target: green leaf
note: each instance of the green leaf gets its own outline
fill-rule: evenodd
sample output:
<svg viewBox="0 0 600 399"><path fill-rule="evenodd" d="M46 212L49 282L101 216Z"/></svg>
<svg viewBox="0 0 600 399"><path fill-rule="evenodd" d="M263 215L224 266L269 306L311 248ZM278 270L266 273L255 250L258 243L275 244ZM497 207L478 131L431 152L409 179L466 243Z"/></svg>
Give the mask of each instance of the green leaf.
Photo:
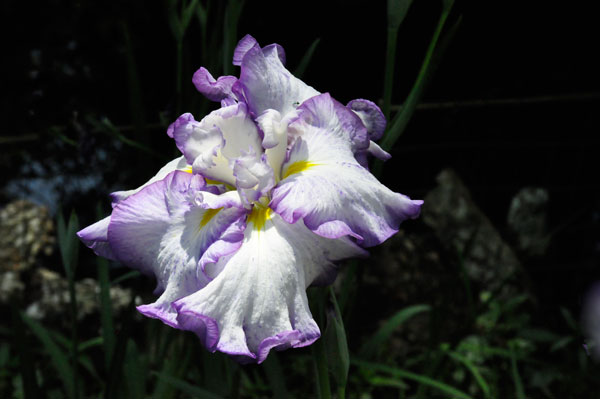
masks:
<svg viewBox="0 0 600 399"><path fill-rule="evenodd" d="M223 29L223 67L225 75L230 75L233 69L231 61L232 59L234 49L238 39L237 29L242 10L244 6L244 0L230 0L227 4L225 11Z"/></svg>
<svg viewBox="0 0 600 399"><path fill-rule="evenodd" d="M390 150L400 136L404 131L413 114L415 109L423 94L431 72L433 68L433 60L439 38L452 8L453 1L444 2L444 7L430 43L416 80L402 108L394 118L388 131L381 142L381 147L385 150ZM440 59L436 55L435 59Z"/></svg>
<svg viewBox="0 0 600 399"><path fill-rule="evenodd" d="M550 348L550 352L554 352L559 350L565 347L575 340L575 337L571 336L565 336L556 341Z"/></svg>
<svg viewBox="0 0 600 399"><path fill-rule="evenodd" d="M103 345L103 338L101 337L96 337L89 340L80 343L78 347L78 352L83 352L88 349L97 346Z"/></svg>
<svg viewBox="0 0 600 399"><path fill-rule="evenodd" d="M382 372L398 378L412 380L440 391L454 399L473 399L472 397L460 390L444 383L433 379L426 376L414 373L409 371L386 365L354 359L352 359L350 363L368 370Z"/></svg>
<svg viewBox="0 0 600 399"><path fill-rule="evenodd" d="M262 364L270 386L273 393L273 399L284 399L288 397L288 394L285 382L285 378L276 352L272 351L271 351L266 360Z"/></svg>
<svg viewBox="0 0 600 399"><path fill-rule="evenodd" d="M130 339L128 339L125 359L123 367L124 369L124 374L128 393L127 398L132 399L145 399L146 377L145 366L142 361L140 354L134 341Z"/></svg>
<svg viewBox="0 0 600 399"><path fill-rule="evenodd" d="M181 27L184 35L195 12L198 5L198 0L192 0L188 6L184 9L181 20Z"/></svg>
<svg viewBox="0 0 600 399"><path fill-rule="evenodd" d="M418 305L412 305L401 310L391 317L361 348L359 352L361 357L368 359L375 357L385 348L385 344L389 339L395 330L402 324L417 314L432 310L429 305L420 304Z"/></svg>
<svg viewBox="0 0 600 399"><path fill-rule="evenodd" d="M371 385L376 386L388 387L395 388L403 390L406 390L410 387L400 379L395 379L387 377L375 376L368 378L368 381Z"/></svg>
<svg viewBox="0 0 600 399"><path fill-rule="evenodd" d="M456 352L452 351L445 351L448 356L459 363L463 364L471 373L484 394L485 398L491 398L491 391L489 386L479 371L477 366L467 358Z"/></svg>
<svg viewBox="0 0 600 399"><path fill-rule="evenodd" d="M106 370L108 370L110 366L112 357L114 352L115 342L116 341L114 327L112 311L112 304L110 296L110 290L109 267L107 260L98 256L96 259L99 290L99 306L102 331L102 337L105 365Z"/></svg>
<svg viewBox="0 0 600 399"><path fill-rule="evenodd" d="M527 328L528 329L523 329L519 331L518 335L523 338L533 341L540 342L555 342L560 338L557 334L545 329Z"/></svg>
<svg viewBox="0 0 600 399"><path fill-rule="evenodd" d="M58 237L59 247L63 264L67 277L70 279L74 278L74 275L77 263L79 244L79 240L76 234L79 229L78 219L76 213L72 211L67 225L66 226L61 212L59 214L57 222L58 228Z"/></svg>
<svg viewBox="0 0 600 399"><path fill-rule="evenodd" d="M155 372L151 372L151 374L156 376L161 380L172 386L183 393L187 394L194 398L201 399L223 399L222 397L203 389L193 385L183 380L170 376L166 374Z"/></svg>
<svg viewBox="0 0 600 399"><path fill-rule="evenodd" d="M311 44L302 58L299 64L293 73L296 77L300 79L303 75L310 62L315 51L321 39L317 37Z"/></svg>
<svg viewBox="0 0 600 399"><path fill-rule="evenodd" d="M579 328L578 324L573 317L570 311L566 308L562 306L561 305L560 310L561 314L565 320L568 326L574 331L579 332Z"/></svg>
<svg viewBox="0 0 600 399"><path fill-rule="evenodd" d="M21 317L23 321L30 329L33 333L42 343L49 355L59 377L62 380L67 397L71 398L75 398L75 393L73 381L73 372L69 363L69 359L56 343L52 339L48 330L39 323L21 312Z"/></svg>
<svg viewBox="0 0 600 399"><path fill-rule="evenodd" d="M412 3L412 0L388 0L387 5L387 17L388 29L398 29L401 25Z"/></svg>
<svg viewBox="0 0 600 399"><path fill-rule="evenodd" d="M515 353L514 346L512 342L509 343L511 358L511 374L515 388L515 394L517 399L526 399L523 386L522 380L518 370L517 363L517 357Z"/></svg>
<svg viewBox="0 0 600 399"><path fill-rule="evenodd" d="M346 336L344 325L341 313L332 287L329 287L329 297L332 305L327 309L327 327L324 336L324 340L327 353L329 368L337 384L338 392L344 392L347 383L350 361Z"/></svg>
<svg viewBox="0 0 600 399"><path fill-rule="evenodd" d="M98 295L100 316L102 329L102 334L103 350L105 365L105 369L108 371L110 367L116 341L114 327L112 311L112 304L110 296L110 272L109 265L106 259L98 256L96 258L97 274L99 289ZM104 216L99 202L96 207L96 217L101 220Z"/></svg>
<svg viewBox="0 0 600 399"><path fill-rule="evenodd" d="M129 272L128 272L114 279L111 283L111 285L116 285L121 283L132 278L136 278L142 275L141 274L138 270L134 270Z"/></svg>
<svg viewBox="0 0 600 399"><path fill-rule="evenodd" d="M388 0L387 7L387 33L385 70L384 79L383 110L382 110L387 121L390 115L391 98L393 89L394 74L397 44L398 31L412 3L412 0Z"/></svg>
<svg viewBox="0 0 600 399"><path fill-rule="evenodd" d="M180 41L183 37L183 31L181 22L178 15L177 2L176 0L170 0L167 9L167 17L169 26L174 37L176 41Z"/></svg>

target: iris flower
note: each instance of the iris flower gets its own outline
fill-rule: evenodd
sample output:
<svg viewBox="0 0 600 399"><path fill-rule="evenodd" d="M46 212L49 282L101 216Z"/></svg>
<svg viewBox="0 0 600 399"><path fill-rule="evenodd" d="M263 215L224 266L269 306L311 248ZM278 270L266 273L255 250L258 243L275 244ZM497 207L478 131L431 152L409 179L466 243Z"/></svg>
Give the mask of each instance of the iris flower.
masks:
<svg viewBox="0 0 600 399"><path fill-rule="evenodd" d="M381 137L386 121L377 106L368 100L355 100L344 106L326 93L322 94L293 76L284 66L285 56L281 46L274 44L261 48L254 38L246 35L235 49L233 64L241 67L240 77L226 76L215 79L202 67L194 74L193 81L198 90L210 99L221 102L221 107L197 122L191 114L181 115L166 131L184 155L166 164L150 181L138 189L113 193L113 214L77 233L82 241L99 255L119 261L156 278L158 299L154 303L138 306L141 313L179 329L194 331L208 350L225 352L244 362L263 362L271 349L308 346L320 337L320 331L310 312L306 292L307 286L331 284L337 275L336 262L347 258L365 256L367 248L381 243L395 233L403 220L417 217L422 203L387 189L367 170L367 156L371 154L383 159L390 157L372 141Z"/></svg>

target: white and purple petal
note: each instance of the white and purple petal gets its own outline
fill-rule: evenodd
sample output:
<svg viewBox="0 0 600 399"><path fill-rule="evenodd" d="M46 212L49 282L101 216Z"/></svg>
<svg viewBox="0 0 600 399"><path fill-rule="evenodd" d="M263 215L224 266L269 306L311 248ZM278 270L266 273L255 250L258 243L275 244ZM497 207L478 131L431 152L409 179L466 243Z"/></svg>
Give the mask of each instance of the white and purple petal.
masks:
<svg viewBox="0 0 600 399"><path fill-rule="evenodd" d="M357 99L350 101L347 105L347 107L357 114L367 129L370 140L377 140L381 138L385 130L386 124L386 119L379 107L374 103L365 99Z"/></svg>
<svg viewBox="0 0 600 399"><path fill-rule="evenodd" d="M109 216L81 230L77 234L84 244L91 249L98 255L111 260L115 260L112 250L108 241L107 234L108 226L110 222L110 216ZM141 186L133 190L119 191L111 193L112 205L113 207L121 201L138 192L146 186L164 178L170 173L175 170L183 170L189 167L184 157L179 157L169 162L159 170L157 174Z"/></svg>
<svg viewBox="0 0 600 399"><path fill-rule="evenodd" d="M208 349L245 357L245 361L261 363L272 349L282 349L309 345L320 336L320 331L310 312L305 290L312 283L319 280L331 281L336 272L334 261L355 256L364 255L364 251L346 237L338 240L326 239L312 233L300 222L290 225L268 209L255 209L249 219L242 246L237 252L219 261L224 263L221 273L203 289L174 303L177 310L179 327L196 332Z"/></svg>
<svg viewBox="0 0 600 399"><path fill-rule="evenodd" d="M239 42L237 54L238 60L241 56L241 67L240 78L234 85L232 89L240 101L246 102L252 115L257 116L269 109L277 110L283 116L290 112L307 99L320 93L292 75L284 66L281 59L283 53L281 48L277 46L267 46L263 51L253 38L246 37ZM255 45L248 46L254 40Z"/></svg>
<svg viewBox="0 0 600 399"><path fill-rule="evenodd" d="M196 71L193 76L192 81L198 91L210 100L213 101L221 101L227 99L235 99L235 97L231 90L233 85L237 80L237 78L233 76L222 76L215 80L208 70L202 67Z"/></svg>
<svg viewBox="0 0 600 399"><path fill-rule="evenodd" d="M368 247L379 244L397 232L399 224L404 220L418 216L422 202L413 200L404 195L393 192L379 182L376 178L357 162L354 156L352 138L344 119L336 117L336 106L326 93L307 101L302 107L300 117L289 125L289 129L297 138L282 169L284 178L273 190L270 207L289 223L294 223L302 218L309 229L322 236L332 238L348 235L356 237L361 245Z"/></svg>
<svg viewBox="0 0 600 399"><path fill-rule="evenodd" d="M220 209L207 209L197 206L193 201L196 192L205 188L204 179L200 176L175 170L164 179L152 184L121 202L114 208L108 230L108 239L116 259L129 266L156 277L157 281L156 293L162 294L153 304L139 306L139 311L148 316L158 318L167 324L177 327L176 314L170 303L203 288L210 280L199 269L199 263L204 253L209 251L214 244L217 248L212 250L210 257L213 261L237 250L243 238L242 232L245 226L245 210L236 208Z"/></svg>
<svg viewBox="0 0 600 399"><path fill-rule="evenodd" d="M242 156L244 152L253 151L258 154L262 152L261 142L262 138L259 131L247 111L246 104L239 103L213 111L198 123L190 114L184 114L174 123L170 129L178 147L192 167L194 173L199 173L208 178L217 180L235 186L235 179L232 168L234 160Z"/></svg>
<svg viewBox="0 0 600 399"><path fill-rule="evenodd" d="M107 232L110 221L110 216L108 216L103 219L77 232L77 235L86 246L94 251L98 255L111 260L116 260L113 254L108 241Z"/></svg>
<svg viewBox="0 0 600 399"><path fill-rule="evenodd" d="M275 184L275 179L273 170L268 163L266 153L259 156L253 153L247 153L235 160L233 172L236 179L236 186L240 196L247 206L267 195Z"/></svg>

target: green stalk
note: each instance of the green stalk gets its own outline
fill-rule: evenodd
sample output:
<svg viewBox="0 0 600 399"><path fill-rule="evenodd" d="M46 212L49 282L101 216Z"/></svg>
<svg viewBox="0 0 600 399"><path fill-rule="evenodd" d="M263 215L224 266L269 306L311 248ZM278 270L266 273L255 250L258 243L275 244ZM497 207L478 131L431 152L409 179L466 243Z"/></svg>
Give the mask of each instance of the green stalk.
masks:
<svg viewBox="0 0 600 399"><path fill-rule="evenodd" d="M386 57L384 81L383 112L386 120L389 120L392 94L395 65L397 43L398 31L410 7L412 0L388 0L387 5L387 32Z"/></svg>
<svg viewBox="0 0 600 399"><path fill-rule="evenodd" d="M77 369L78 365L78 345L77 322L77 307L75 287L74 276L69 274L68 279L70 302L71 324L71 355L72 359L73 381L73 389L75 398L79 397L78 385L79 385Z"/></svg>
<svg viewBox="0 0 600 399"><path fill-rule="evenodd" d="M183 37L178 37L176 45L176 115L179 115L181 113L182 101L182 91L183 57Z"/></svg>
<svg viewBox="0 0 600 399"><path fill-rule="evenodd" d="M392 97L395 62L397 40L398 30L388 26L387 33L386 58L384 80L383 108L382 110L387 121L390 117L391 97Z"/></svg>
<svg viewBox="0 0 600 399"><path fill-rule="evenodd" d="M440 46L437 45L445 24L451 11L454 0L445 0L443 3L443 9L428 47L425 57L413 86L400 111L399 110L391 122L380 144L384 150L390 151L393 146L399 138L406 128L425 90L426 84L434 69L436 62L438 62L449 40L444 40ZM377 159L372 168L374 176L380 176L383 168L383 162ZM451 38L458 27L459 19L449 32L447 37Z"/></svg>
<svg viewBox="0 0 600 399"><path fill-rule="evenodd" d="M323 338L319 338L312 346L312 350L313 358L315 365L317 378L318 388L318 397L321 399L331 399L331 391L328 371L327 362L327 358Z"/></svg>
<svg viewBox="0 0 600 399"><path fill-rule="evenodd" d="M318 399L331 399L331 389L329 377L328 363L327 354L325 346L324 333L323 334L325 324L324 303L327 297L326 295L326 291L322 289L317 289L313 298L315 299L316 305L316 317L318 325L322 332L322 336L311 346L312 355L316 373L318 392Z"/></svg>

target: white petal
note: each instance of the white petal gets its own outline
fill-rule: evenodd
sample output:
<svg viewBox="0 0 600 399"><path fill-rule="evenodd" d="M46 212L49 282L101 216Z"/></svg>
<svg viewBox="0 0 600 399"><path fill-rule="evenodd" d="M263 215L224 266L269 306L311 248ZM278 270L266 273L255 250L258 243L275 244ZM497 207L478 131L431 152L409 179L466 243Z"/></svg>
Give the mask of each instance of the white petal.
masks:
<svg viewBox="0 0 600 399"><path fill-rule="evenodd" d="M363 255L364 251L359 248L348 239L335 240L323 238L310 232L301 222L292 225L285 222L276 214L255 209L248 220L243 244L235 254L220 260L222 272L202 290L178 301L174 305L179 313L178 319L180 327L196 331L204 340L209 349L237 355L243 355L262 363L271 348L299 347L312 343L321 334L310 312L305 291L306 287L317 279L329 280L337 273L333 261L352 256ZM206 320L211 320L207 325L218 326L219 336L208 339L205 332ZM197 331L199 323L202 327Z"/></svg>
<svg viewBox="0 0 600 399"><path fill-rule="evenodd" d="M158 318L170 325L177 326L174 310L170 306L171 302L194 292L205 286L209 280L200 270L198 265L202 255L217 243L220 254L212 250L210 257L214 262L219 258L237 250L243 237L245 211L235 208L218 210L206 209L194 205L193 200L197 191L203 189L204 183L202 176L177 171L170 174L164 179L152 184L118 204L113 211L108 231L108 239L115 255L118 260L145 273L154 275L157 280L157 293L163 293L154 304L140 306L140 311L148 316Z"/></svg>
<svg viewBox="0 0 600 399"><path fill-rule="evenodd" d="M353 132L345 122L337 113L338 109L328 96L324 94L313 98L304 103L301 108L302 114L298 120L289 125L289 130L297 139L282 169L284 179L274 188L270 206L288 222L293 223L302 218L309 229L326 237L334 238L349 235L359 238L359 242L366 246L372 246L380 243L395 233L401 221L418 216L422 201L413 201L404 195L392 192L357 162L354 156ZM342 112L353 112L343 107Z"/></svg>

